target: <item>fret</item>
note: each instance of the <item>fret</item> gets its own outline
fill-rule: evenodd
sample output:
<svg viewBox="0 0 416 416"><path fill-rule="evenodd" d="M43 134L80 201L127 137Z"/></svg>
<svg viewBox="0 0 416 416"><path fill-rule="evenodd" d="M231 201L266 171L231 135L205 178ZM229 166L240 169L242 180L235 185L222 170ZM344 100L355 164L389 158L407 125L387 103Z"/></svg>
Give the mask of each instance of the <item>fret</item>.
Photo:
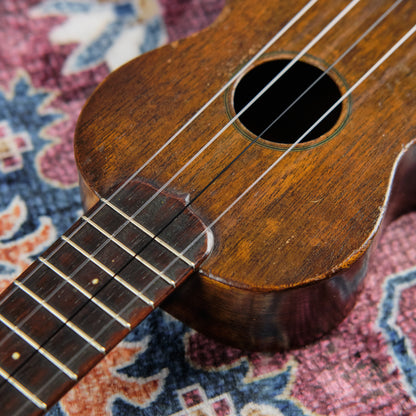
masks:
<svg viewBox="0 0 416 416"><path fill-rule="evenodd" d="M204 227L199 218L190 210L186 208L186 198L180 198L165 191L157 194L158 188L139 181L135 181L112 197L106 200L119 210L118 212L105 204L96 217L95 213L91 214L106 230L108 221L103 221L105 217L115 219L119 228L121 218L127 219L126 216L134 220L140 226L149 233L152 239L156 234L159 240L174 249L173 253L177 258L179 253L183 255L183 260L187 265L195 268L195 264L189 264L184 260L187 259L194 263L202 253L201 249L205 247L207 253L212 249L213 241L212 233ZM126 244L136 252L141 251L134 246ZM138 228L135 229L143 236L147 235ZM124 241L118 234L117 238ZM132 224L128 221L128 228ZM201 237L196 241L197 236Z"/></svg>
<svg viewBox="0 0 416 416"><path fill-rule="evenodd" d="M12 385L9 381L3 381L3 376L0 379L3 382L0 388L1 408L1 414L6 416L17 415L22 416L31 415L31 416L43 414L45 410L42 406L38 406L18 389Z"/></svg>
<svg viewBox="0 0 416 416"><path fill-rule="evenodd" d="M94 227L109 239L111 240L128 253L135 259L144 265L153 272L164 280L169 284L175 287L175 282L162 272L155 267L150 263L123 244L123 243L102 228L89 218L85 216L80 217Z"/></svg>
<svg viewBox="0 0 416 416"><path fill-rule="evenodd" d="M156 242L152 241L141 253L141 256L146 259L148 263L152 264L157 270L162 270L170 279L174 281L176 286L184 272L188 272L190 267L170 252L166 250L161 250L160 246ZM151 278L153 280L156 275L155 273L151 273L141 268L139 268L142 278L147 277ZM122 270L119 275L123 276Z"/></svg>
<svg viewBox="0 0 416 416"><path fill-rule="evenodd" d="M131 322L120 313L119 305L111 300L115 293L106 291L106 294L104 295L105 288L112 284L113 276L108 274L94 263L85 258L85 256L68 244L65 244L64 248L59 251L52 256L48 258L47 262L61 272L60 278L66 276L70 277L70 280L82 287L90 293L94 295L94 297L127 322ZM130 292L121 288L122 295L129 297ZM47 255L49 253L43 253Z"/></svg>
<svg viewBox="0 0 416 416"><path fill-rule="evenodd" d="M2 377L11 385L28 399L40 409L45 410L47 409L47 404L45 403L41 400L27 388L20 383L20 382L15 379L4 370L0 367L0 376Z"/></svg>
<svg viewBox="0 0 416 416"><path fill-rule="evenodd" d="M33 346L30 345L1 321L0 322L0 339L2 344L2 348L0 351L0 366L6 371L11 374L36 351Z"/></svg>
<svg viewBox="0 0 416 416"><path fill-rule="evenodd" d="M70 379L62 372L57 369L51 362L47 360L40 354L33 354L30 358L11 375L16 382L23 386L45 404L53 403L63 393L75 384L75 381ZM3 390L0 387L0 398Z"/></svg>
<svg viewBox="0 0 416 416"><path fill-rule="evenodd" d="M94 293L98 286L105 285L112 277L93 263L88 261L88 259L77 250L71 246L61 241L63 245L59 250L52 254L47 251L40 256L45 259L57 268L64 274L69 277L91 293L92 291ZM92 282L93 278L98 278L100 281L98 285Z"/></svg>
<svg viewBox="0 0 416 416"><path fill-rule="evenodd" d="M2 315L0 313L0 321L32 347L36 350L51 362L59 369L63 372L70 378L73 380L78 380L78 375L76 374L67 367L34 340L26 334L15 325Z"/></svg>
<svg viewBox="0 0 416 416"><path fill-rule="evenodd" d="M36 357L32 357L22 368L17 370L15 378L17 382L26 387L33 392L36 392L37 397L45 403L52 403L72 384L65 383L59 375L59 371L54 373L50 367L45 366L45 363L41 361ZM86 343L84 347L76 349L72 353L75 359L72 359L70 354L67 355L69 359L68 363L72 365L75 360L79 362L81 367L80 375L84 374L103 357L95 350L95 355L91 356L85 355L84 349L90 346ZM52 346L59 349L62 341L69 336L61 332L67 328L64 326L43 346L49 351L53 351ZM5 408L10 409L15 409L20 407L13 406L8 402L15 397L9 398L9 393L5 389L5 384L0 389L0 397L4 400L8 400L7 404L2 407L1 414ZM113 345L120 341L127 334L118 332L113 334ZM147 311L143 310L141 314L141 319L148 315L149 311L147 306ZM137 312L134 317L138 317ZM43 370L39 373L39 369Z"/></svg>
<svg viewBox="0 0 416 416"><path fill-rule="evenodd" d="M146 260L139 256L134 257L141 263L154 273L156 275L159 277L161 277L165 282L174 287L176 286L175 282L166 275L161 271L159 270L150 263L146 261Z"/></svg>
<svg viewBox="0 0 416 416"><path fill-rule="evenodd" d="M42 257L39 257L39 261L41 261L44 265L48 267L65 281L71 285L85 297L90 300L115 320L126 328L131 329L130 323L128 322L111 309L85 289L56 267L47 260Z"/></svg>
<svg viewBox="0 0 416 416"><path fill-rule="evenodd" d="M115 243L125 251L133 257L135 257L136 253L116 238L111 234L107 232L107 231L97 224L90 218L84 215L80 217L86 222L92 226L102 234Z"/></svg>
<svg viewBox="0 0 416 416"><path fill-rule="evenodd" d="M38 343L42 345L49 339L51 335L57 331L63 326L61 321L40 305L28 295L24 292L20 290L16 290L16 286L11 285L5 290L0 307L0 313L10 321L16 325ZM71 333L73 332L68 328Z"/></svg>
<svg viewBox="0 0 416 416"><path fill-rule="evenodd" d="M84 287L87 287L92 294L93 292L95 298L104 304L126 322L131 323L131 319L136 313L141 317L144 309L149 305L139 298L129 290L113 279L113 275L109 275L94 263L86 260L85 256L80 253L70 245L65 245L65 253L61 250L54 255L48 262L58 268L59 264L59 270L66 275L71 274L71 279ZM77 268L76 264L83 264L84 259L86 262L81 268ZM96 280L95 284L92 282Z"/></svg>
<svg viewBox="0 0 416 416"><path fill-rule="evenodd" d="M113 278L129 290L148 305L153 309L155 306L153 301L148 298L142 293L138 290L132 285L125 280L120 277L120 276L117 275Z"/></svg>
<svg viewBox="0 0 416 416"><path fill-rule="evenodd" d="M45 380L52 374L62 372L65 376L67 381L72 382L76 381L74 374L85 375L85 360L97 362L102 356L101 354L84 342L82 345L76 342L75 336L68 332L68 328L64 327L64 331L60 330L49 340L42 347L49 355L43 353L34 348L40 344L26 334L22 337L18 335L9 318L7 321L3 318L0 322L0 338L2 342L2 349L0 353L0 367L4 369L7 373L14 375L18 371L21 366L26 366L29 361L34 362L34 356L36 356L36 362L39 366L39 372L42 368L49 367L49 370L45 376ZM24 383L22 383L31 388L31 384Z"/></svg>
<svg viewBox="0 0 416 416"><path fill-rule="evenodd" d="M47 310L54 316L87 342L92 346L98 351L104 354L106 351L106 349L91 337L78 327L70 321L64 316L54 308L52 307L45 301L25 286L19 281L15 280L13 283L33 299L40 305Z"/></svg>
<svg viewBox="0 0 416 416"><path fill-rule="evenodd" d="M91 363L97 363L103 356L103 354L77 335L66 326L63 326L43 344L43 347L49 351L52 355L56 357L81 378L91 366ZM125 336L125 332L120 332L121 336Z"/></svg>
<svg viewBox="0 0 416 416"><path fill-rule="evenodd" d="M105 299L106 303L113 309L117 311L124 319L130 322L133 328L133 321L135 316L142 316L153 310L153 306L141 298L137 297L137 295L115 280L112 280L103 287L97 295L100 299Z"/></svg>
<svg viewBox="0 0 416 416"><path fill-rule="evenodd" d="M80 294L77 289L70 285L51 269L42 264L42 267L29 279L22 281L24 285L57 310L65 317L70 317L71 322L88 334L107 349L112 347L112 333L122 331L127 333L129 329L119 321L122 320L127 323L122 317L117 321L109 314L105 312L93 302ZM106 328L103 332L100 328Z"/></svg>
<svg viewBox="0 0 416 416"><path fill-rule="evenodd" d="M196 266L194 262L190 260L181 253L174 248L141 224L133 218L124 212L115 205L105 198L100 198L104 203L109 206L115 211L122 216L128 221L133 224L139 229L146 234L153 240L158 242L162 246L193 268Z"/></svg>
<svg viewBox="0 0 416 416"><path fill-rule="evenodd" d="M85 365L85 361L96 361L104 355L63 323L41 306L24 292L11 285L6 290L7 299L1 306L1 315L16 326L28 336L76 374L81 375ZM0 366L12 373L35 352L32 348L0 321L0 338L5 349L0 352ZM122 335L126 335L127 330L121 331L119 325L118 330ZM108 344L114 347L114 336L110 334L112 344ZM13 359L12 354L16 352L19 359ZM78 355L81 350L83 355Z"/></svg>
<svg viewBox="0 0 416 416"><path fill-rule="evenodd" d="M31 408L43 402L42 410L54 402L101 359L103 355L124 338L132 327L140 322L172 292L194 269L206 255L206 240L201 242L194 257L195 263L183 256L178 256L180 249L166 242L163 235L156 237L151 230L164 228L158 221L166 216L156 216L156 222L152 224L150 210L139 217L141 221L126 222L126 217L132 217L129 213L139 201L127 195L128 203L127 214L123 215L106 204L95 213L94 208L74 224L63 237L54 244L3 293L0 305L0 337L6 350L0 353L0 367L6 377L11 375L13 384L4 383L0 386L1 408L0 413L15 414L17 409L24 407L34 414L38 413ZM178 199L165 196L156 204L158 209L165 208L179 210L184 206ZM192 225L187 237L193 239L203 230L203 224L194 227L194 215L188 212L184 223ZM165 236L171 241L172 235L170 230ZM180 244L188 244L187 239L181 239Z"/></svg>
<svg viewBox="0 0 416 416"><path fill-rule="evenodd" d="M163 280L154 275L155 274L149 275L146 279L144 273L137 274L137 265L130 263L120 272L120 276L133 287L140 287L140 293L152 302L152 305L154 305L162 294L169 293L174 289L172 285L170 285Z"/></svg>
<svg viewBox="0 0 416 416"><path fill-rule="evenodd" d="M154 308L154 302L149 299L133 286L120 277L121 276L116 275L108 268L93 256L87 252L81 247L65 236L60 237L66 242L76 249L81 253L87 258L98 266L108 274L112 276L115 280L121 284L130 291L147 304L153 308Z"/></svg>
<svg viewBox="0 0 416 416"><path fill-rule="evenodd" d="M131 261L132 256L126 251L91 225L83 221L81 230L72 235L63 235L74 243L88 253L114 273L121 269L125 264Z"/></svg>
<svg viewBox="0 0 416 416"><path fill-rule="evenodd" d="M98 226L105 230L112 235L117 235L117 239L130 249L136 253L140 252L151 240L149 236L138 229L134 224L127 222L125 218L108 206L103 204L98 212L93 212L90 216ZM87 213L85 216L88 217Z"/></svg>
<svg viewBox="0 0 416 416"><path fill-rule="evenodd" d="M97 259L91 254L86 251L81 247L69 238L64 235L60 238L78 251L87 259L94 263L109 275L113 277L114 273L114 272Z"/></svg>
<svg viewBox="0 0 416 416"><path fill-rule="evenodd" d="M0 366L10 374L14 374L18 370L20 366L25 365L32 356L37 354L40 356L38 361L44 366L45 362L39 359L42 358L53 366L55 372L58 370L65 374L68 380L76 381L74 374L79 378L85 373L85 362L97 361L103 356L99 352L73 333L70 329L64 326L60 329L47 341L41 346L49 354L48 357L40 352L35 347L42 345L35 338L37 334L28 334L20 328L17 329L24 332L25 336L20 336L14 331L12 325L17 326L2 315L2 319L0 322L0 337L2 344L2 349L0 352Z"/></svg>

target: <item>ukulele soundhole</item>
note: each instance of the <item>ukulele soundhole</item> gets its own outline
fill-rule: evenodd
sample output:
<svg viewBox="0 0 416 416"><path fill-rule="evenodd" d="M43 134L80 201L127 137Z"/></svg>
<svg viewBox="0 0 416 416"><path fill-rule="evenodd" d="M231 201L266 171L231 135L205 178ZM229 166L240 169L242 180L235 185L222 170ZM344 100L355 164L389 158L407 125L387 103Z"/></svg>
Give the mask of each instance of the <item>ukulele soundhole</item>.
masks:
<svg viewBox="0 0 416 416"><path fill-rule="evenodd" d="M342 95L339 87L333 78L316 66L302 61L298 61L246 111L239 116L239 120L245 128L255 136L273 143L292 144L308 131L314 124ZM234 91L233 104L236 115L273 79L290 63L291 59L276 59L266 61L254 67L241 78ZM338 122L342 112L342 104L340 104L322 121L303 138L302 142L312 141L331 131Z"/></svg>

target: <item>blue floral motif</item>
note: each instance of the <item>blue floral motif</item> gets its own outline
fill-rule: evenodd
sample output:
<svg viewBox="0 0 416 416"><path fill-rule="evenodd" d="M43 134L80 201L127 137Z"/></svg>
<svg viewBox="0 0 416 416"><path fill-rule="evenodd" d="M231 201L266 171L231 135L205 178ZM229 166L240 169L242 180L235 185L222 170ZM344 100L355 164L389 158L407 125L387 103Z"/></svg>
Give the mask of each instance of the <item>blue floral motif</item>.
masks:
<svg viewBox="0 0 416 416"><path fill-rule="evenodd" d="M47 127L57 120L62 118L63 114L43 111L41 110L52 97L51 93L41 90L34 90L26 76L22 75L18 79L14 86L13 90L9 97L4 92L0 91L0 120L6 120L14 133L28 133L31 138L33 146L40 150L46 143L46 139L39 134L43 128Z"/></svg>
<svg viewBox="0 0 416 416"><path fill-rule="evenodd" d="M5 174L8 178L7 182L0 181L0 193L12 183L18 184L20 180L12 178L22 177L17 172L26 170L29 177L35 178L40 172L34 167L36 155L54 138L45 137L44 130L51 125L64 117L62 113L43 109L54 96L53 93L40 89L35 89L31 84L28 75L20 74L16 80L10 94L0 90L0 179ZM4 206L12 199L8 197L6 201L1 200L0 208ZM27 185L20 195L29 195ZM24 175L21 180L24 181Z"/></svg>
<svg viewBox="0 0 416 416"><path fill-rule="evenodd" d="M403 332L401 328L397 323L397 318L399 310L399 303L402 292L406 289L416 284L416 268L404 273L392 276L385 282L384 295L380 307L378 322L379 327L381 328L389 343L389 347L395 360L403 375L410 394L416 399L416 361L410 341Z"/></svg>
<svg viewBox="0 0 416 416"><path fill-rule="evenodd" d="M79 190L75 189L66 190L54 187L41 179L36 162L36 157L43 148L51 142L52 138L45 137L44 131L54 123L64 118L62 113L43 109L54 96L51 92L40 89L35 89L32 85L28 76L21 74L14 83L14 86L8 94L0 89L0 123L5 123L14 135L26 135L31 144L31 149L21 153L22 163L21 169L5 173L0 170L0 210L8 206L15 195L20 195L28 204L28 223L13 237L16 239L34 230L39 222L39 217L44 216L51 217L59 232L63 232L77 216L80 206Z"/></svg>
<svg viewBox="0 0 416 416"><path fill-rule="evenodd" d="M140 378L149 376L157 371L168 368L169 372L164 389L153 403L145 408L137 408L120 398L114 402L112 412L113 416L147 416L162 415L187 414L186 409L182 408L178 391L184 389L193 384L200 386L209 401L214 401L225 396L229 397L236 415L240 415L243 408L252 402L254 396L258 405L266 405L287 416L298 416L307 414L295 402L287 399L286 395L294 370L290 365L279 373L270 377L249 382L244 381L249 369L246 361L230 369L214 371L206 371L192 367L187 360L182 341L189 328L158 310L150 315L138 328L128 335L127 340L132 341L138 341L151 333L151 340L147 349L137 360L134 364L119 371L131 377Z"/></svg>
<svg viewBox="0 0 416 416"><path fill-rule="evenodd" d="M166 36L163 21L159 15L143 19L141 10L136 6L136 2L130 0L123 3L112 4L105 4L94 1L78 1L47 0L32 9L34 16L47 16L54 15L67 17L66 21L60 26L52 31L50 35L51 41L58 44L75 43L80 44L69 56L63 69L64 74L68 75L93 68L105 62L111 70L140 54L146 52L159 46L165 42ZM83 26L87 20L89 22L88 35ZM125 42L125 36L129 36L128 42Z"/></svg>

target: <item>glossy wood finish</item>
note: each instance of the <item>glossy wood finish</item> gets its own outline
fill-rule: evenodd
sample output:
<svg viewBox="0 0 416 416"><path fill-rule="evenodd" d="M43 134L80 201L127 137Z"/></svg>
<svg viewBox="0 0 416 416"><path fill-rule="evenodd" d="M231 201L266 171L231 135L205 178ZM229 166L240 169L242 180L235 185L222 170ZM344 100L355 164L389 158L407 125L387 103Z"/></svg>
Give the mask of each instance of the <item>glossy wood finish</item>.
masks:
<svg viewBox="0 0 416 416"><path fill-rule="evenodd" d="M396 216L416 206L415 158L416 106L416 42L413 36L352 93L350 105L344 101L342 120L327 134L289 154L264 180L213 227L215 248L198 272L163 305L168 311L204 333L241 348L260 349L290 348L312 340L333 328L352 307L361 287L371 247L383 225ZM77 126L75 153L87 196L106 195L112 186L123 181L138 168L169 138L279 30L307 3L303 0L290 2L231 0L215 24L197 36L174 43L131 62L109 76L87 103ZM404 1L343 59L330 72L343 94L351 86L416 23L416 7L412 1ZM210 225L284 150L261 140L253 146L192 204L194 211ZM230 119L226 111L233 93L234 86L222 95L139 175L161 187ZM247 132L237 121L169 185L173 193L195 197L225 165L248 145ZM338 58L394 1L363 1L356 5L303 59L324 69ZM321 0L274 44L263 59L295 56L349 3L344 0Z"/></svg>
<svg viewBox="0 0 416 416"><path fill-rule="evenodd" d="M340 119L329 132L306 145L301 144L222 218L217 218L288 147L260 139L223 173L224 167L256 138L237 120L185 170L185 163L235 115L232 102L235 83L127 186L113 193L226 82L307 2L298 0L292 2L232 0L216 23L198 36L162 48L132 62L110 75L88 102L78 123L75 150L81 176L81 189L88 212L2 295L0 306L0 336L5 347L0 354L0 374L4 380L0 386L0 409L6 415L36 415L54 402L82 376L135 325L163 301L167 310L201 331L240 348L261 349L291 348L309 342L329 331L351 310L363 283L370 253L384 225L396 217L416 207L416 122L412 119L416 109L416 42L413 37L367 78L343 104ZM416 23L416 8L411 1L404 1L330 72L343 94ZM361 1L302 59L325 70L393 4L392 0ZM345 0L319 1L253 66L270 59L294 57L348 4ZM147 205L157 190L168 181L170 186ZM184 171L173 180L169 180L179 170Z"/></svg>

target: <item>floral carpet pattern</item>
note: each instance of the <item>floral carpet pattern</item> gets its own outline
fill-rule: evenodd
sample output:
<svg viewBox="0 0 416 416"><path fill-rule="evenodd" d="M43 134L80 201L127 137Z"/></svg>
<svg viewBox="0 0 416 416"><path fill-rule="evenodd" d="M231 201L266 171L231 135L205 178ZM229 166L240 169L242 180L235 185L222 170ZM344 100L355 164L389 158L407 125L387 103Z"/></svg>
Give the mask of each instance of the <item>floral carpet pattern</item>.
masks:
<svg viewBox="0 0 416 416"><path fill-rule="evenodd" d="M416 213L401 217L387 229L374 256L364 290L351 314L338 328L315 344L282 354L249 353L220 345L187 327L160 310L154 312L53 408L49 412L49 416L131 416L135 415L220 416L371 415L410 415L416 412ZM101 0L1 0L0 5L0 291L78 217L81 212L77 173L72 152L72 141L75 124L83 104L96 86L109 72L133 57L206 26L224 6L224 0Z"/></svg>

